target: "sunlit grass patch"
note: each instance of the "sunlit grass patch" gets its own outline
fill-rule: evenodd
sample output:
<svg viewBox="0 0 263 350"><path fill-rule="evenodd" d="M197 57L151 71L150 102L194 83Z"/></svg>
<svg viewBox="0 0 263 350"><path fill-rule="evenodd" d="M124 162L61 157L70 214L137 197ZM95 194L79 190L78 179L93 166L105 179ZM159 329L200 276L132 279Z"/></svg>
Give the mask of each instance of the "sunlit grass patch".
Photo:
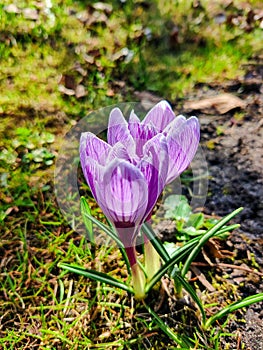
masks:
<svg viewBox="0 0 263 350"><path fill-rule="evenodd" d="M262 29L259 28L259 22L255 19L250 27L248 17L248 11L253 9L250 4L246 9L237 1L230 10L221 3L215 4L203 3L195 6L189 2L175 1L173 5L168 3L163 6L158 6L158 1L151 15L149 25L152 31L152 38L149 42L145 41L141 51L141 56L135 57L136 67L144 67L145 71L142 73L143 79L141 83L141 87L154 91L160 95L165 94L169 99L181 98L192 90L199 83L219 83L231 79L240 79L244 74L244 64L250 60L252 56L260 53ZM222 14L224 23L217 23L216 16ZM261 6L258 1L256 8L260 11ZM239 18L235 23L231 16ZM137 80L134 76L132 82Z"/></svg>
<svg viewBox="0 0 263 350"><path fill-rule="evenodd" d="M172 53L170 52L163 52L161 61L151 61L155 57L151 54L149 54L149 60L152 64L149 70L147 86L150 90L158 92L163 91L167 94L169 99L174 99L177 97L183 97L187 91L191 91L196 84L205 82L209 84L215 82L220 83L220 81L241 77L243 73L242 66L246 61L242 52L238 50L233 50L233 46L227 44L222 48L197 48L193 53L192 49L188 51L184 50Z"/></svg>

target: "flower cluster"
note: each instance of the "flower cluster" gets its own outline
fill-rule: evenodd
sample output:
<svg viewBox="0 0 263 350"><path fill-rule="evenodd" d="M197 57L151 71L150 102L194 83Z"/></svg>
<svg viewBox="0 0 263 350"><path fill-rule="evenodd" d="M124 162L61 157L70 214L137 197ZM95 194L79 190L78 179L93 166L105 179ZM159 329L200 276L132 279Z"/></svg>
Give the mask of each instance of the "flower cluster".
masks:
<svg viewBox="0 0 263 350"><path fill-rule="evenodd" d="M161 101L150 110L141 122L132 110L128 123L119 108L114 108L110 113L108 126L107 143L90 132L82 133L80 143L80 160L84 175L94 197L106 216L114 225L126 249L133 273L138 274L135 250L135 240L142 224L149 217L158 198L167 184L171 182L187 168L195 155L199 143L200 129L198 120L195 116L187 119L183 116L175 116L169 104L165 101Z"/></svg>

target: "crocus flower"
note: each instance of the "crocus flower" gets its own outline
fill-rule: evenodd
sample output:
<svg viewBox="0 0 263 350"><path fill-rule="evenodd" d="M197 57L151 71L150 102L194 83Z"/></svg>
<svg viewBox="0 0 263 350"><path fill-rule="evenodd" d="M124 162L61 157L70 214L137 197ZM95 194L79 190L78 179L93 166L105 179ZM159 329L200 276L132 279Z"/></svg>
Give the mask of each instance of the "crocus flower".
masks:
<svg viewBox="0 0 263 350"><path fill-rule="evenodd" d="M131 267L132 271L133 284L136 297L139 298L144 297L144 275L137 263L135 248L135 240L142 224L152 210L158 198L164 187L167 176L168 166L168 149L165 137L161 134L157 134L146 142L143 146L141 157L136 156L132 149L128 151L122 143L118 142L112 146L89 132L81 134L80 147L80 159L84 175L94 197L106 216L115 226L120 238L124 244Z"/></svg>
<svg viewBox="0 0 263 350"><path fill-rule="evenodd" d="M165 137L168 149L168 169L165 184L168 184L176 178L188 167L194 156L198 146L200 135L200 129L198 120L195 116L188 119L181 115L176 117L169 104L165 101L161 101L150 110L141 122L132 110L128 123L125 119L121 111L117 108L113 109L110 115L108 129L108 142L113 146L121 142L129 153L132 159L140 159L143 155L144 145L157 135L161 134ZM160 260L158 255L146 236L144 236L144 244L145 270L149 281L157 271L160 266ZM151 211L146 219L150 221L151 215Z"/></svg>
<svg viewBox="0 0 263 350"><path fill-rule="evenodd" d="M133 285L136 298L144 298L144 275L137 264L135 248L135 240L142 224L150 215L155 204L164 187L186 169L195 154L199 140L199 122L194 116L187 120L182 115L176 118L167 101L162 101L150 110L142 122L132 110L128 123L119 108L113 109L110 114L108 129L108 144L90 132L82 133L80 143L80 160L84 175L94 197L105 214L114 225L125 247L132 271Z"/></svg>

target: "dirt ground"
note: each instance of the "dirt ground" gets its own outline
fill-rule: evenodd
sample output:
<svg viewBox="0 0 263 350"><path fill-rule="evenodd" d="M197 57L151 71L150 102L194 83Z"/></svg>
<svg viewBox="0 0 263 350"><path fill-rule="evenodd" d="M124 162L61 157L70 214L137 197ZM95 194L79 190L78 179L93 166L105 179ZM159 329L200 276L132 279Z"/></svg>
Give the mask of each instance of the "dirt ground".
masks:
<svg viewBox="0 0 263 350"><path fill-rule="evenodd" d="M201 123L202 135L202 144L206 151L206 156L210 178L208 196L205 205L205 211L209 214L213 213L220 216L224 216L240 206L244 207L243 212L235 220L241 224L240 230L233 235L228 243L232 250L236 251L235 263L247 261L253 256L257 264L263 269L263 154L263 87L262 83L263 73L263 58L256 60L248 66L246 75L239 81L231 81L225 86L210 86L208 92L211 96L222 93L229 93L237 96L247 105L243 110L233 109L222 115L213 110L213 106L205 111L196 111ZM250 306L244 316L246 323L231 321L229 331L237 334L238 340L231 349L241 349L241 343L248 350L256 350L263 349L263 307L262 303ZM230 277L237 286L241 296L246 296L263 291L262 277L258 278L232 270ZM193 98L203 99L205 93L207 97L207 85L205 91L201 86ZM222 127L223 133L218 136L218 126Z"/></svg>
<svg viewBox="0 0 263 350"><path fill-rule="evenodd" d="M230 81L223 86L211 85L198 85L194 94L189 97L190 103L185 103L182 109L178 111L178 104L174 103L174 107L179 113L198 116L201 124L201 144L204 151L208 167L209 177L208 193L204 207L204 212L209 215L223 216L240 207L245 207L240 215L235 218L233 222L240 223L241 227L232 234L227 241L224 248L234 253L234 261L230 259L215 259L217 263L223 262L235 265L245 269L224 268L218 271L218 275L228 274L228 283L232 284L240 297L244 298L250 295L263 292L263 193L263 87L262 83L263 73L263 58L256 58L246 69L247 73L240 80ZM263 349L263 302L251 306L244 311L236 313L235 317L232 317L225 330L234 336L222 337L221 344L222 348L234 350L244 349L249 350L256 350ZM168 220L163 220L155 228L165 240L174 240L174 223ZM226 112L220 110L226 108L213 103L208 99L228 93L229 99L234 98L234 105ZM253 265L261 271L259 275L249 273L244 270L253 268ZM206 275L211 267L204 267L200 270ZM235 107L235 102L242 107ZM192 109L188 106L197 107ZM151 98L153 103L155 98ZM235 101L236 96L239 100Z"/></svg>

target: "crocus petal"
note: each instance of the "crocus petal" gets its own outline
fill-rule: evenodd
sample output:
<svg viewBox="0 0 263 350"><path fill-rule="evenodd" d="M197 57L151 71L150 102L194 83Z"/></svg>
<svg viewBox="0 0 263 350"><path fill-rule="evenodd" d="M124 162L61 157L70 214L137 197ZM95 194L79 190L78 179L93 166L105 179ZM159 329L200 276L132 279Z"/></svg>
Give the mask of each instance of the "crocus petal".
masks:
<svg viewBox="0 0 263 350"><path fill-rule="evenodd" d="M130 114L129 120L129 124L132 123L140 123L140 119L138 117L135 113L133 109Z"/></svg>
<svg viewBox="0 0 263 350"><path fill-rule="evenodd" d="M154 125L154 126L158 132L162 132L165 128L175 117L175 115L167 101L161 101L152 108L147 114L142 122L142 124L147 125L145 124L150 124Z"/></svg>
<svg viewBox="0 0 263 350"><path fill-rule="evenodd" d="M168 160L169 162L168 149L166 139L163 134L159 134L147 142L144 146L143 150L144 156L139 166L147 182L149 190L148 195L148 203L146 211L146 217L151 212L159 196L163 190L166 183L168 168Z"/></svg>
<svg viewBox="0 0 263 350"><path fill-rule="evenodd" d="M108 126L107 139L108 143L112 146L118 142L124 143L123 144L127 147L131 149L135 149L135 146L134 141L132 137L128 128L128 124L119 108L114 108L111 112L110 114Z"/></svg>
<svg viewBox="0 0 263 350"><path fill-rule="evenodd" d="M183 124L182 124L180 128L170 132L167 137L168 150L170 159L169 164L169 168L168 172L167 183L169 183L182 173L190 164L197 150L200 137L200 128L198 120L196 117L191 117Z"/></svg>
<svg viewBox="0 0 263 350"><path fill-rule="evenodd" d="M152 123L146 124L141 124L141 123L138 118L132 110L129 122L128 127L133 138L135 142L136 148L136 154L140 157L144 156L143 155L143 147L146 142L154 137L158 133L156 129L153 125Z"/></svg>
<svg viewBox="0 0 263 350"><path fill-rule="evenodd" d="M92 133L88 132L81 134L80 143L80 160L84 159L85 155L90 157L102 165L105 165L108 156L111 149L111 146L107 143L102 140Z"/></svg>
<svg viewBox="0 0 263 350"><path fill-rule="evenodd" d="M166 127L163 131L163 133L166 137L167 136L171 133L176 133L176 129L178 132L179 130L186 122L186 118L182 115L179 115L171 121Z"/></svg>
<svg viewBox="0 0 263 350"><path fill-rule="evenodd" d="M108 163L112 161L113 159L117 158L125 160L135 165L139 162L139 158L136 154L134 148L130 148L120 142L117 142L112 148L108 156L107 161Z"/></svg>
<svg viewBox="0 0 263 350"><path fill-rule="evenodd" d="M109 219L116 224L122 223L123 227L134 226L138 225L143 219L147 205L148 191L148 187L145 179L141 171L133 165L123 160L115 159L104 169L103 177L99 183L98 181L95 185L97 196L97 200L99 205Z"/></svg>
<svg viewBox="0 0 263 350"><path fill-rule="evenodd" d="M97 194L96 192L95 183L99 183L102 181L103 167L95 160L92 157L88 156L84 153L83 153L80 159L81 164L84 176L91 191L95 199L97 200Z"/></svg>

